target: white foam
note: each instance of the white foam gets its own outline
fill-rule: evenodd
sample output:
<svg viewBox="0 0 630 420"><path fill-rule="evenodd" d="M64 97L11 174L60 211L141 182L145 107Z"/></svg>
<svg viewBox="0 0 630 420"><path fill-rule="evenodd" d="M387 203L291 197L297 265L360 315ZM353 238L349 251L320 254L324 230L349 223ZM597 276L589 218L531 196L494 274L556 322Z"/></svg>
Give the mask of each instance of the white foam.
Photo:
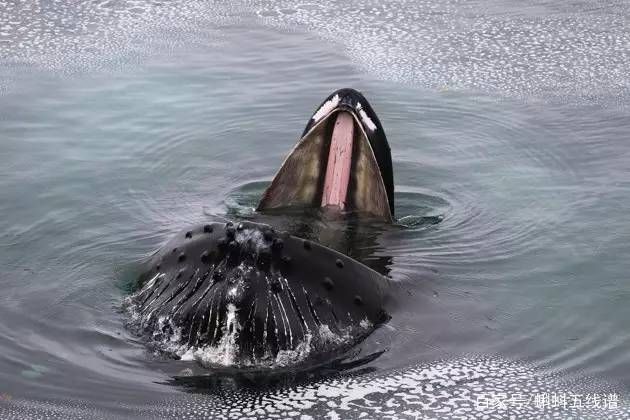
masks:
<svg viewBox="0 0 630 420"><path fill-rule="evenodd" d="M264 238L263 232L259 229L244 229L236 232L235 240L239 245L244 246L249 246L252 248L251 250L257 253L261 251L269 249L270 245Z"/></svg>
<svg viewBox="0 0 630 420"><path fill-rule="evenodd" d="M285 367L293 365L305 360L310 353L312 348L311 346L312 336L311 334L307 334L304 340L299 343L293 350L283 350L279 351L273 363L274 366L281 367Z"/></svg>
<svg viewBox="0 0 630 420"><path fill-rule="evenodd" d="M284 28L298 28L330 41L364 71L377 78L435 90L451 90L478 91L503 96L549 100L554 99L588 102L626 103L630 97L630 57L627 53L630 37L625 18L630 10L628 2L613 1L609 2L537 2L535 7L519 7L517 2L492 1L479 8L477 3L454 0L401 0L394 2L379 2L368 0L341 2L330 0L317 1L317 8L309 2L298 3L287 0L253 0L248 2L263 24Z"/></svg>
<svg viewBox="0 0 630 420"><path fill-rule="evenodd" d="M141 56L174 49L179 44L188 44L191 29L200 27L209 28L209 35L213 35L219 39L222 35L210 28L234 16L231 4L220 7L212 2L174 0L170 2L157 2L146 0L112 1L28 1L0 0L0 55L4 63L33 66L26 68L46 69L58 74L65 75L103 69L117 69L127 64L135 64ZM7 79L0 73L0 94L11 89L13 80ZM172 28L174 36L164 36L164 28ZM143 40L143 48L138 48L139 40Z"/></svg>
<svg viewBox="0 0 630 420"><path fill-rule="evenodd" d="M238 322L236 315L237 308L232 304L227 304L227 314L226 323L223 329L223 335L217 346L206 346L199 348L190 347L186 349L184 353L180 356L182 360L195 360L206 366L214 365L227 366L232 366L236 364L238 352L237 341L241 326Z"/></svg>
<svg viewBox="0 0 630 420"><path fill-rule="evenodd" d="M373 327L373 323L368 320L367 317L363 319L360 322L359 326L364 329L367 330L371 329Z"/></svg>

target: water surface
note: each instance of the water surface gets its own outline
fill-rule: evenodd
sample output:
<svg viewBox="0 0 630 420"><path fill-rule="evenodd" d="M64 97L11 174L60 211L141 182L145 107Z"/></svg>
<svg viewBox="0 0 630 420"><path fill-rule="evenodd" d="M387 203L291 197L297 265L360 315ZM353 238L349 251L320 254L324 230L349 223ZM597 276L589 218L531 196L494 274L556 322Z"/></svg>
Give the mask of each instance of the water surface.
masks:
<svg viewBox="0 0 630 420"><path fill-rule="evenodd" d="M402 226L383 230L363 253L366 261L385 258L398 298L390 322L367 340L365 349L385 352L356 374L385 377L439 361L489 357L517 361L568 383L575 392L592 384L623 399L630 386L628 278L630 155L628 7L622 3L582 1L563 6L550 2L373 2L362 0L338 7L332 2L250 2L238 3L133 1L19 2L0 0L0 320L0 412L3 418L39 416L120 418L194 415L197 407L216 407L217 394L172 381L192 364L157 357L125 329L121 304L141 260L183 227L217 216L251 215L251 209L301 132L315 106L333 90L347 85L361 90L371 102L387 132L395 165L396 212ZM232 408L245 405L257 391L237 388L236 398L218 399ZM290 415L325 416L331 407L304 406ZM375 411L350 405L350 413L378 417ZM403 405L391 416L414 417ZM533 375L528 368L514 383ZM602 408L593 418L602 418L609 413Z"/></svg>

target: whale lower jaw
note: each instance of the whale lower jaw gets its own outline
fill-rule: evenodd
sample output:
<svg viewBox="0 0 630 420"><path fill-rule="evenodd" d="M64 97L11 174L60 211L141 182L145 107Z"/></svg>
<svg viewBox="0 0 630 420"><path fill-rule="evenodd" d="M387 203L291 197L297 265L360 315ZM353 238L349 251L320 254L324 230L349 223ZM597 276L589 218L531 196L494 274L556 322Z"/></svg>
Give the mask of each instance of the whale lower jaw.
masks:
<svg viewBox="0 0 630 420"><path fill-rule="evenodd" d="M207 366L286 366L318 360L348 349L367 336L385 317L383 307L387 279L365 266L335 251L284 233L277 233L268 226L246 222L236 225L214 223L189 229L179 234L151 257L139 279L136 292L128 299L127 306L131 314L130 326L150 340L157 349L185 360L195 359Z"/></svg>
<svg viewBox="0 0 630 420"><path fill-rule="evenodd" d="M288 155L258 204L257 211L264 211L291 208L307 208L330 207L342 212L351 213L359 217L379 219L386 222L394 221L394 195L392 163L390 149L380 121L363 95L352 89L339 89L326 99L308 122L304 132L293 149Z"/></svg>

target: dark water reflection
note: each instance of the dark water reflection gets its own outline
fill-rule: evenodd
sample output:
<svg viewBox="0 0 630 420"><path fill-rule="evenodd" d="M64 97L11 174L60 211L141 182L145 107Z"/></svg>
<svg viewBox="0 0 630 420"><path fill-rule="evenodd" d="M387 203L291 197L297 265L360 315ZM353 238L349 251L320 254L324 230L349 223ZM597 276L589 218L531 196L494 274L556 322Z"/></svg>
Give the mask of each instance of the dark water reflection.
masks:
<svg viewBox="0 0 630 420"><path fill-rule="evenodd" d="M398 224L359 229L346 251L390 276L396 291L390 322L370 337L361 350L367 355L387 350L362 368L385 372L452 356L486 354L527 361L570 380L593 378L612 383L624 394L630 385L628 278L630 122L627 110L627 75L618 71L628 56L614 47L629 36L614 23L628 11L603 4L611 14L562 10L539 3L526 9L494 2L472 15L452 3L423 17L445 43L441 61L422 60L411 52L405 62L404 46L416 45L415 53L428 51L425 29L415 39L406 19L385 18L368 44L365 29L379 26L377 17L361 21L365 30L350 42L329 26L327 3L318 8L226 7L202 19L208 5L194 5L176 12L151 2L101 4L102 19L68 34L59 22L38 39L6 28L0 46L0 330L0 393L14 404L5 415L21 418L48 410L47 401L64 402L55 417L80 417L94 407L102 417L156 416L155 402L179 397L180 387L191 364L155 357L125 329L120 304L139 261L184 226L218 216L251 218L257 199L301 131L314 106L331 91L343 85L361 89L371 101L388 134L394 157ZM480 67L464 65L455 58L471 52L464 40L471 21L489 30L499 27L515 53L505 55L507 68L491 60ZM553 56L555 41L535 47L526 42L544 39L545 33L570 33L583 26L582 37ZM527 52L543 54L541 69L518 65ZM601 22L608 23L609 43L591 30ZM557 76L566 62L574 66L569 81ZM550 13L537 29L530 27L530 17ZM541 35L523 38L511 32L515 27ZM121 23L116 36L101 28L113 22ZM404 5L417 14L430 5ZM101 16L84 4L85 16ZM61 2L46 13L68 9ZM18 38L23 36L26 49L17 49ZM479 45L494 49L491 37ZM79 11L68 22L83 22ZM1 16L18 13L7 7ZM366 4L364 16L374 15ZM605 61L617 51L616 61Z"/></svg>

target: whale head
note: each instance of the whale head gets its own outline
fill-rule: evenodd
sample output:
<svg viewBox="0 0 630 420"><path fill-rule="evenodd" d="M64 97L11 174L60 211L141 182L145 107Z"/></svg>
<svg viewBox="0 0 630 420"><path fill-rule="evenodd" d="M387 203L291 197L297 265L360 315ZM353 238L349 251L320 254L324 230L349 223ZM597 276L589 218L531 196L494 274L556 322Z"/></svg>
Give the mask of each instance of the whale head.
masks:
<svg viewBox="0 0 630 420"><path fill-rule="evenodd" d="M384 307L387 299L388 279L362 263L317 242L275 230L269 225L243 221L234 223L211 223L186 229L164 245L145 263L128 303L131 314L130 326L146 337L158 350L185 360L196 360L207 366L253 368L303 365L311 367L335 359L359 343L387 318ZM368 215L384 221L393 219L393 181L390 151L381 125L370 105L360 93L351 89L341 89L328 97L309 120L303 135L287 158L257 207L260 211L293 208L325 208L344 214ZM330 236L322 233L326 243Z"/></svg>
<svg viewBox="0 0 630 420"><path fill-rule="evenodd" d="M185 360L196 360L207 366L252 367L282 367L322 363L348 350L372 332L387 316L384 311L387 281L385 277L351 258L316 243L274 230L271 226L249 222L232 223L228 222L193 227L175 236L147 261L128 305L132 313L131 326L144 335L161 351Z"/></svg>

